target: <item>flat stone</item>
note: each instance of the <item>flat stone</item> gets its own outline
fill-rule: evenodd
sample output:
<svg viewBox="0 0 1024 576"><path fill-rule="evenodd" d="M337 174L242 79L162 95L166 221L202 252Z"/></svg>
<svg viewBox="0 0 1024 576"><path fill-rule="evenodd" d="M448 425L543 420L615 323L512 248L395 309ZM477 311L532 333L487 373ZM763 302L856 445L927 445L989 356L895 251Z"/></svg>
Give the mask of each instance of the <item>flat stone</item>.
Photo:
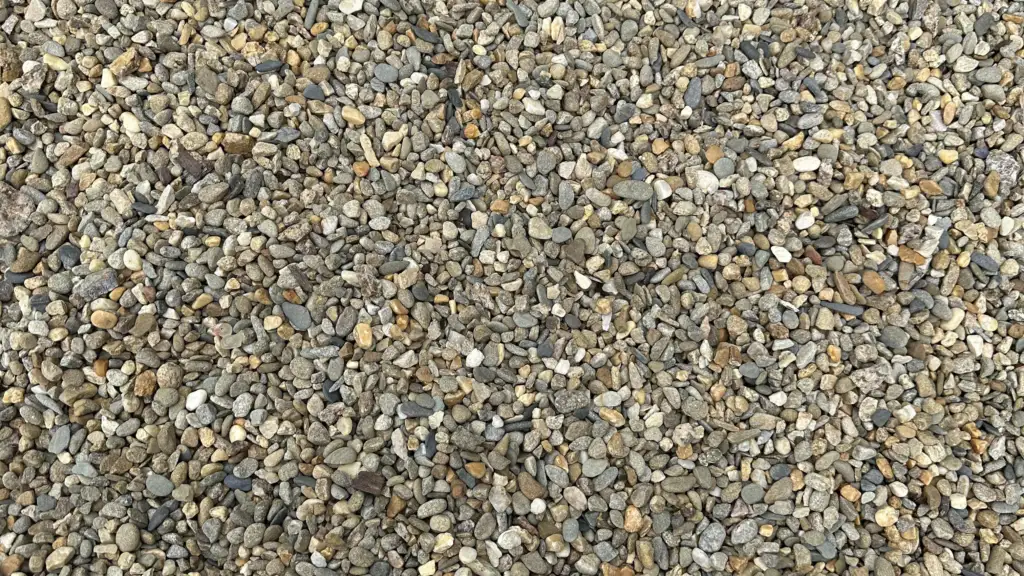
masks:
<svg viewBox="0 0 1024 576"><path fill-rule="evenodd" d="M304 331L309 329L312 325L312 321L310 313L306 307L288 302L283 302L280 306L285 317L292 326L297 330Z"/></svg>
<svg viewBox="0 0 1024 576"><path fill-rule="evenodd" d="M118 286L117 274L112 268L105 268L104 269L90 274L81 280L74 288L74 293L86 301L91 301L108 294Z"/></svg>
<svg viewBox="0 0 1024 576"><path fill-rule="evenodd" d="M613 191L617 197L627 200L638 201L645 201L650 199L654 193L654 189L652 185L642 181L632 180L622 180L613 187Z"/></svg>
<svg viewBox="0 0 1024 576"><path fill-rule="evenodd" d="M146 478L146 486L147 490L157 497L164 497L169 496L174 489L174 484L164 476L157 474L152 474Z"/></svg>
<svg viewBox="0 0 1024 576"><path fill-rule="evenodd" d="M818 157L812 156L806 156L795 159L793 162L793 167L796 172L803 173L817 171L821 165L821 161Z"/></svg>

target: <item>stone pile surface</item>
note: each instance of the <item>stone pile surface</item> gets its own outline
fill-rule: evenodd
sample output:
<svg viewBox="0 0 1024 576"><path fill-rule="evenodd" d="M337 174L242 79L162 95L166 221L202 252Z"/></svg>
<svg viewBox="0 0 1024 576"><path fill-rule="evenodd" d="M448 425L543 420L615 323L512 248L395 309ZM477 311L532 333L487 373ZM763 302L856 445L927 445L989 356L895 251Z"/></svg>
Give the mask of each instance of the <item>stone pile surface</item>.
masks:
<svg viewBox="0 0 1024 576"><path fill-rule="evenodd" d="M857 576L1024 575L1024 360L1024 194L1021 181L1024 134L1024 3L1001 0L6 0L0 11L0 575L570 576L851 574Z"/></svg>

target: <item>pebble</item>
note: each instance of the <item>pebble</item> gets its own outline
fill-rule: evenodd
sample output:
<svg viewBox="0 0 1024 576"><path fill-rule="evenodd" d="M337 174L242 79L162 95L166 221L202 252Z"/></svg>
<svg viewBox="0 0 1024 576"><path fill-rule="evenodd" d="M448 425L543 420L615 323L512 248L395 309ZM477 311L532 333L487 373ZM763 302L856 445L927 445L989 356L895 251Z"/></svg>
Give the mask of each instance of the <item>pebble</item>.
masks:
<svg viewBox="0 0 1024 576"><path fill-rule="evenodd" d="M785 264L791 261L793 257L791 253L784 247L780 246L772 246L771 249L772 254L780 263Z"/></svg>
<svg viewBox="0 0 1024 576"><path fill-rule="evenodd" d="M174 484L168 479L165 476L157 474L151 474L146 480L146 487L154 496L161 497L169 496L174 489Z"/></svg>
<svg viewBox="0 0 1024 576"><path fill-rule="evenodd" d="M624 180L615 185L613 189L616 196L623 199L637 201L645 201L651 198L654 193L654 189L652 185L642 181L628 180Z"/></svg>
<svg viewBox="0 0 1024 576"><path fill-rule="evenodd" d="M815 156L804 156L798 158L793 161L793 167L796 172L800 173L813 172L818 170L821 165L821 159Z"/></svg>
<svg viewBox="0 0 1024 576"><path fill-rule="evenodd" d="M133 524L127 523L121 525L117 530L115 538L115 542L119 550L123 552L135 552L139 547L141 543L141 536L139 528Z"/></svg>

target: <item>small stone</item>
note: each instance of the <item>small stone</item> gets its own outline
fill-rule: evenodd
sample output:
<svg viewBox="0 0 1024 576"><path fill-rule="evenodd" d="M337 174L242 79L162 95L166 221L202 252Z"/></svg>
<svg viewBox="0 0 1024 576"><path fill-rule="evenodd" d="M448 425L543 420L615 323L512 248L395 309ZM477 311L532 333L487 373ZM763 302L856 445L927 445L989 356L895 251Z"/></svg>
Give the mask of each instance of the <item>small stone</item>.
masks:
<svg viewBox="0 0 1024 576"><path fill-rule="evenodd" d="M246 156L250 156L256 142L248 135L233 133L226 133L221 143L221 145L226 153Z"/></svg>
<svg viewBox="0 0 1024 576"><path fill-rule="evenodd" d="M374 70L374 75L377 80L386 83L392 83L397 81L399 77L398 71L395 67L385 63L375 65Z"/></svg>
<svg viewBox="0 0 1024 576"><path fill-rule="evenodd" d="M876 511L874 517L876 524L883 527L893 526L897 521L899 517L898 512L893 508L888 506L884 506Z"/></svg>
<svg viewBox="0 0 1024 576"><path fill-rule="evenodd" d="M123 255L123 262L126 268L133 271L141 271L143 264L142 259L138 253L134 250L128 248Z"/></svg>
<svg viewBox="0 0 1024 576"><path fill-rule="evenodd" d="M872 270L867 270L862 276L862 280L865 286L867 286L874 294L878 295L883 294L886 290L886 284L884 279L876 272Z"/></svg>
<svg viewBox="0 0 1024 576"><path fill-rule="evenodd" d="M344 106L342 109L342 118L350 125L354 127L360 127L365 123L366 119L364 115L356 108L349 106Z"/></svg>
<svg viewBox="0 0 1024 576"><path fill-rule="evenodd" d="M701 550L710 553L717 552L722 546L726 536L726 532L723 526L717 523L712 523L702 532L698 541L698 545Z"/></svg>
<svg viewBox="0 0 1024 576"><path fill-rule="evenodd" d="M785 248L781 246L771 246L771 252L780 263L784 264L788 263L792 260L792 256L790 252Z"/></svg>
<svg viewBox="0 0 1024 576"><path fill-rule="evenodd" d="M120 526L117 531L115 537L115 542L119 550L123 552L135 552L139 547L141 543L140 529L133 524L125 523Z"/></svg>
<svg viewBox="0 0 1024 576"><path fill-rule="evenodd" d="M373 346L374 340L371 326L366 323L359 323L354 326L353 332L355 339L356 346L367 351Z"/></svg>
<svg viewBox="0 0 1024 576"><path fill-rule="evenodd" d="M358 473L352 481L352 488L367 493L374 495L381 495L386 484L386 479L381 474L364 470Z"/></svg>
<svg viewBox="0 0 1024 576"><path fill-rule="evenodd" d="M636 533L641 530L643 523L643 518L641 512L634 506L631 505L627 507L624 517L624 529L630 533Z"/></svg>
<svg viewBox="0 0 1024 576"><path fill-rule="evenodd" d="M363 0L339 0L337 7L342 13L350 15L362 10L363 4Z"/></svg>
<svg viewBox="0 0 1024 576"><path fill-rule="evenodd" d="M146 480L146 487L155 497L164 497L169 496L174 489L174 484L164 476L157 474L151 474Z"/></svg>
<svg viewBox="0 0 1024 576"><path fill-rule="evenodd" d="M937 154L940 161L947 165L957 161L959 156L956 150L948 149L941 149Z"/></svg>
<svg viewBox="0 0 1024 576"><path fill-rule="evenodd" d="M552 238L552 230L550 226L544 218L539 216L535 216L529 220L528 231L530 237L540 240L548 240Z"/></svg>
<svg viewBox="0 0 1024 576"><path fill-rule="evenodd" d="M699 169L695 174L693 184L695 189L705 194L710 194L718 190L720 183L719 178L713 173Z"/></svg>
<svg viewBox="0 0 1024 576"><path fill-rule="evenodd" d="M623 180L614 186L613 191L617 197L627 200L638 201L645 201L650 199L654 193L654 189L652 185L642 181L632 180Z"/></svg>
<svg viewBox="0 0 1024 576"><path fill-rule="evenodd" d="M49 571L56 571L68 564L68 563L75 554L75 549L69 546L63 546L55 549L47 555L45 562L45 568Z"/></svg>
<svg viewBox="0 0 1024 576"><path fill-rule="evenodd" d="M142 62L142 56L135 47L130 47L114 59L109 66L109 69L116 78L122 78L137 71Z"/></svg>
<svg viewBox="0 0 1024 576"><path fill-rule="evenodd" d="M200 389L189 393L186 399L185 408L191 411L195 411L207 401L208 393L204 390Z"/></svg>
<svg viewBox="0 0 1024 576"><path fill-rule="evenodd" d="M0 237L13 237L22 233L29 225L31 216L36 206L35 202L30 195L23 191L17 190L8 185L0 183Z"/></svg>
<svg viewBox="0 0 1024 576"><path fill-rule="evenodd" d="M2 130L9 126L13 118L11 106L9 100L5 97L0 97L0 130Z"/></svg>
<svg viewBox="0 0 1024 576"><path fill-rule="evenodd" d="M800 173L813 172L818 170L821 165L821 159L815 156L806 156L795 159L793 162L793 167L796 172Z"/></svg>
<svg viewBox="0 0 1024 576"><path fill-rule="evenodd" d="M306 307L288 302L281 303L281 309L285 317L296 330L303 331L308 330L312 325L312 321L310 313Z"/></svg>
<svg viewBox="0 0 1024 576"><path fill-rule="evenodd" d="M104 329L113 329L119 319L116 315L110 312L101 310L96 310L90 316L90 323L97 328Z"/></svg>

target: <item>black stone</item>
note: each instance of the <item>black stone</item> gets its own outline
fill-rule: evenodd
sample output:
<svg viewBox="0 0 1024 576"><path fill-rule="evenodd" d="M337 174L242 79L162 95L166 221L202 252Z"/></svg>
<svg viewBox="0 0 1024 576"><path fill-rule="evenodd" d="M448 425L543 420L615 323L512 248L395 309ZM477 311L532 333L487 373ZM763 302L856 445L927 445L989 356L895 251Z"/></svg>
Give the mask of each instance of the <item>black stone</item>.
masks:
<svg viewBox="0 0 1024 576"><path fill-rule="evenodd" d="M336 383L325 379L322 386L322 390L326 403L335 403L341 401L340 391L333 389Z"/></svg>
<svg viewBox="0 0 1024 576"><path fill-rule="evenodd" d="M252 487L252 478L239 478L231 474L227 474L224 478L224 484L229 488L235 490L240 490L246 492L251 491Z"/></svg>
<svg viewBox="0 0 1024 576"><path fill-rule="evenodd" d="M317 84L311 84L305 88L303 92L304 97L310 100L322 101L326 98L324 92Z"/></svg>
<svg viewBox="0 0 1024 576"><path fill-rule="evenodd" d="M386 483L385 477L382 474L365 470L358 473L352 481L352 488L364 492L375 495L380 495Z"/></svg>
<svg viewBox="0 0 1024 576"><path fill-rule="evenodd" d="M439 35L426 29L413 25L411 28L415 36L429 43L434 44L440 43L441 39Z"/></svg>
<svg viewBox="0 0 1024 576"><path fill-rule="evenodd" d="M434 299L424 281L420 281L413 285L411 289L410 289L413 296L417 301L424 302L430 302Z"/></svg>
<svg viewBox="0 0 1024 576"><path fill-rule="evenodd" d="M64 270L70 270L77 266L82 256L82 249L72 244L62 244L57 250L57 256L60 260L60 265L62 265Z"/></svg>
<svg viewBox="0 0 1024 576"><path fill-rule="evenodd" d="M142 202L134 202L131 206L137 213L145 215L155 214L157 212L156 207L151 204L146 203Z"/></svg>
<svg viewBox="0 0 1024 576"><path fill-rule="evenodd" d="M871 420L873 424L877 427L882 427L887 424L891 417L891 412L886 409L879 409L872 415Z"/></svg>
<svg viewBox="0 0 1024 576"><path fill-rule="evenodd" d="M256 65L255 70L260 73L266 73L275 72L283 66L282 62L275 60L267 60Z"/></svg>
<svg viewBox="0 0 1024 576"><path fill-rule="evenodd" d="M994 273L999 271L999 264L992 258L986 254L979 252L973 252L971 255L971 263L976 265L987 272Z"/></svg>

